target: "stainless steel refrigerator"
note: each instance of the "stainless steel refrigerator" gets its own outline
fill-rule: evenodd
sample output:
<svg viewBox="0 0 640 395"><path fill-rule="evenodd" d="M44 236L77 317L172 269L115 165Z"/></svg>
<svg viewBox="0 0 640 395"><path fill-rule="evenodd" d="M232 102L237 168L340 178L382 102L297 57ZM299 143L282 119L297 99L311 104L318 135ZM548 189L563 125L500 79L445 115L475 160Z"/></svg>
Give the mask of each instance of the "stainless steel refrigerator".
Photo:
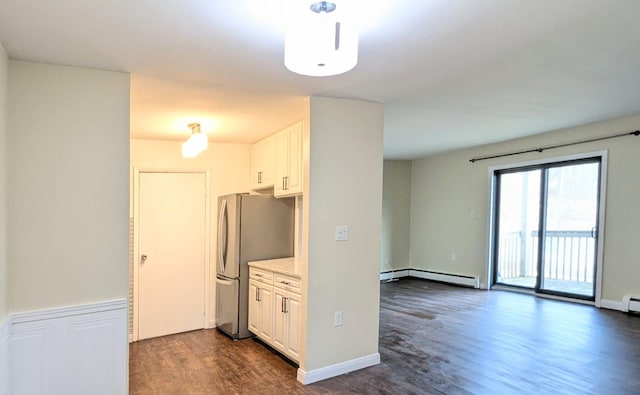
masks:
<svg viewBox="0 0 640 395"><path fill-rule="evenodd" d="M252 261L294 256L294 198L277 198L267 195L232 194L218 197L218 221L216 295L216 327L234 339L240 339L252 336L248 329L248 262Z"/></svg>

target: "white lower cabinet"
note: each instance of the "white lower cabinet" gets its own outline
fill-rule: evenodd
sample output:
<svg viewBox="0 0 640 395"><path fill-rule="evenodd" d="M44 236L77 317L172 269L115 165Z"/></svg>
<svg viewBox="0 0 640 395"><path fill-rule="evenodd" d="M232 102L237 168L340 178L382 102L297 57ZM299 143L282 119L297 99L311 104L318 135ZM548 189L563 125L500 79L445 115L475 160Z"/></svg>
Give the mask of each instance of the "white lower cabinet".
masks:
<svg viewBox="0 0 640 395"><path fill-rule="evenodd" d="M273 327L273 287L250 279L249 290L249 304L248 329L265 341L269 341L272 339Z"/></svg>
<svg viewBox="0 0 640 395"><path fill-rule="evenodd" d="M300 317L300 296L294 293L283 290L284 289L274 288L275 302L276 308L274 320L273 342L275 347L283 352L291 358L297 361L299 358L299 339Z"/></svg>
<svg viewBox="0 0 640 395"><path fill-rule="evenodd" d="M300 279L292 276L270 273L266 275L264 269L257 270L250 267L249 308L249 330L262 340L294 361L299 363L300 343L300 322L301 312ZM266 276L273 282L272 286L261 282ZM258 274L260 279L256 280Z"/></svg>

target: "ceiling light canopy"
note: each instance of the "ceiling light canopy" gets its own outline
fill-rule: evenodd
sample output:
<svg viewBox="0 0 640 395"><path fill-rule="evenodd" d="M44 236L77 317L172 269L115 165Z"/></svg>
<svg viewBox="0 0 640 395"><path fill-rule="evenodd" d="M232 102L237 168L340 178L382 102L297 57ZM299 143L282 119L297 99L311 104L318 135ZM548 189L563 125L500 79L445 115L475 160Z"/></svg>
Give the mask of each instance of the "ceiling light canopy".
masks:
<svg viewBox="0 0 640 395"><path fill-rule="evenodd" d="M192 133L188 140L182 144L182 156L186 158L193 158L195 157L208 148L208 143L207 136L201 132L200 125L199 123L192 123L187 126L191 129Z"/></svg>
<svg viewBox="0 0 640 395"><path fill-rule="evenodd" d="M341 2L313 1L296 1L291 4L290 16L291 22L285 38L285 65L290 71L307 76L329 76L344 73L354 68L357 64L358 46L358 32L352 20L348 7L344 5L345 1Z"/></svg>

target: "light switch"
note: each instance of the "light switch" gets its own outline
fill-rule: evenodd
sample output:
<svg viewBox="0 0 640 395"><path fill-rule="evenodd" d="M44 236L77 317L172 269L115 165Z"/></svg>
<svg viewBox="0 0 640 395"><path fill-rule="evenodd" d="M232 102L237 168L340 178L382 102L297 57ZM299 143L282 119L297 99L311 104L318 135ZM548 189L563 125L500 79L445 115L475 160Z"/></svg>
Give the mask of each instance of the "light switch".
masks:
<svg viewBox="0 0 640 395"><path fill-rule="evenodd" d="M334 327L338 327L343 325L343 315L342 311L338 311L334 313Z"/></svg>
<svg viewBox="0 0 640 395"><path fill-rule="evenodd" d="M344 225L340 226L336 226L336 231L335 240L338 241L347 241L348 239L348 226Z"/></svg>

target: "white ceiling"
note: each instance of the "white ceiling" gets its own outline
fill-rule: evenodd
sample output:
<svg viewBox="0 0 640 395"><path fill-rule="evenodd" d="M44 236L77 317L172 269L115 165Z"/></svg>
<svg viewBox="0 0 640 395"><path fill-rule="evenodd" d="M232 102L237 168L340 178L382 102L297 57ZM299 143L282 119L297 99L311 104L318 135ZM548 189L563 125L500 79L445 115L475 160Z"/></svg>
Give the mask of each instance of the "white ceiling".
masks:
<svg viewBox="0 0 640 395"><path fill-rule="evenodd" d="M304 111L303 98L310 95L354 98L385 103L385 158L413 158L448 150L509 139L576 125L640 113L640 0L369 0L350 0L362 7L359 62L354 70L336 77L303 77L287 71L283 64L283 34L278 16L284 0L121 0L99 1L73 0L0 0L0 38L11 58L131 72L131 133L133 137L183 140L189 135L188 122L200 121L212 142L252 142L296 121Z"/></svg>

